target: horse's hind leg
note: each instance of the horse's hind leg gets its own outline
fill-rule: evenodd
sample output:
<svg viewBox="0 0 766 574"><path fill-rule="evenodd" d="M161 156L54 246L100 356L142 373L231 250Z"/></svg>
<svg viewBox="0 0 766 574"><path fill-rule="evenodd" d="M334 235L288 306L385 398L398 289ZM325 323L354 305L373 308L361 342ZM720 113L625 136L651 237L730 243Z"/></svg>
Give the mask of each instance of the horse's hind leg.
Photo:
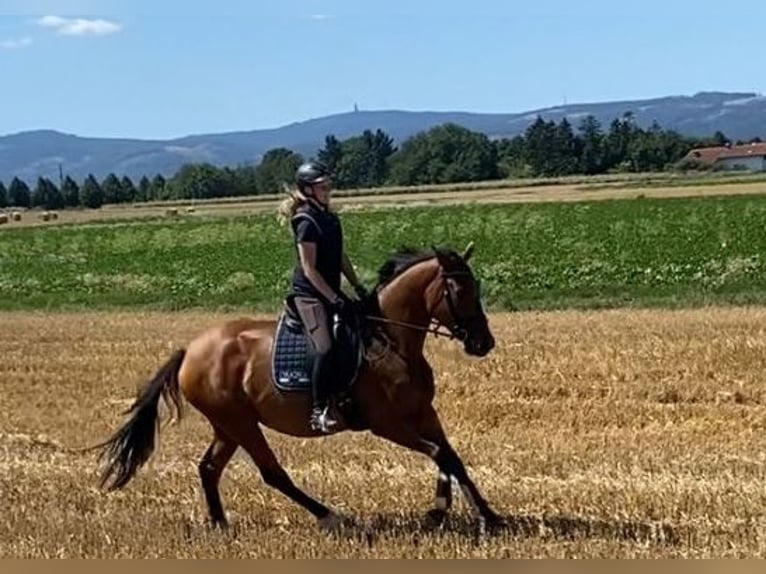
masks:
<svg viewBox="0 0 766 574"><path fill-rule="evenodd" d="M240 446L248 453L259 470L265 483L271 487L275 488L315 516L321 528L333 529L339 524L339 517L327 507L310 496L297 487L280 464L266 440L260 427L249 417L239 417L228 417L229 425L226 430L229 435L236 439Z"/></svg>
<svg viewBox="0 0 766 574"><path fill-rule="evenodd" d="M220 498L219 483L221 475L225 467L231 459L237 448L237 444L215 428L215 436L199 463L198 468L207 505L211 525L214 527L227 528L227 522Z"/></svg>

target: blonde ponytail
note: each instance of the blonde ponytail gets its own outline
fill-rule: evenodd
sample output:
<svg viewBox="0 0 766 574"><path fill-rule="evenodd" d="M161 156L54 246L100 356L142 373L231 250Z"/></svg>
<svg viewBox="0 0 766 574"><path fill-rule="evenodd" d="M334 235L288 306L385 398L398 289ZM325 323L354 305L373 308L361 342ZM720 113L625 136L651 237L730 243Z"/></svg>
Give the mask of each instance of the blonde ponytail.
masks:
<svg viewBox="0 0 766 574"><path fill-rule="evenodd" d="M290 221L295 214L299 206L307 200L307 198L303 193L298 190L288 191L288 197L280 203L278 210L277 218L280 225L284 226Z"/></svg>

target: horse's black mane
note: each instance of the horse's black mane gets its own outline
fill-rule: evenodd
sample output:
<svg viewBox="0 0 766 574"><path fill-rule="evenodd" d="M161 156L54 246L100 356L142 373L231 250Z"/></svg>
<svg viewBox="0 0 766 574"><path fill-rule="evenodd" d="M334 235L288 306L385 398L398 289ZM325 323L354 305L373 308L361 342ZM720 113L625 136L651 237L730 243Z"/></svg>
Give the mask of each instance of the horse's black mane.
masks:
<svg viewBox="0 0 766 574"><path fill-rule="evenodd" d="M449 259L457 264L461 263L465 265L460 255L452 249L445 249L437 248L425 250L419 250L406 246L399 249L390 256L380 267L378 271L378 287L382 287L389 283L408 269L414 265L440 255Z"/></svg>
<svg viewBox="0 0 766 574"><path fill-rule="evenodd" d="M459 254L452 249L436 248L421 250L406 246L394 252L379 268L377 286L359 303L360 315L379 317L381 313L379 305L378 291L413 266L421 262L437 257L448 262L458 268L468 268L467 264ZM369 332L366 333L365 338L369 336ZM373 326L374 331L377 326Z"/></svg>

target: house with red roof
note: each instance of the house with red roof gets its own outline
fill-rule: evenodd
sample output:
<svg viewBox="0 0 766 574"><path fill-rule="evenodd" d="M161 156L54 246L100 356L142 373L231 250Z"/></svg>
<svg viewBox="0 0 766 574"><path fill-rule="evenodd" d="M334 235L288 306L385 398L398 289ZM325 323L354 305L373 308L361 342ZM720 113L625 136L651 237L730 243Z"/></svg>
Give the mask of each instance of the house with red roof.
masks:
<svg viewBox="0 0 766 574"><path fill-rule="evenodd" d="M682 163L692 163L708 165L717 169L746 169L754 171L766 171L766 143L749 143L749 144L709 147L692 149L683 159Z"/></svg>

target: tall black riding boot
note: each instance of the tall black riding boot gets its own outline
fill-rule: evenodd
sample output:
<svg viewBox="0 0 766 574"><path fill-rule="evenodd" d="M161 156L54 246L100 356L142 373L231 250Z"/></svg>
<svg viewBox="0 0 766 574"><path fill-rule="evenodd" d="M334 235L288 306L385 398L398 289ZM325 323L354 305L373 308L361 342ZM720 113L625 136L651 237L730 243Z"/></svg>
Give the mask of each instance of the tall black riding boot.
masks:
<svg viewBox="0 0 766 574"><path fill-rule="evenodd" d="M331 353L316 355L312 371L312 395L313 407L311 419L311 425L313 430L318 430L325 433L329 433L338 422L330 417L328 401L329 397L329 378L331 363Z"/></svg>

